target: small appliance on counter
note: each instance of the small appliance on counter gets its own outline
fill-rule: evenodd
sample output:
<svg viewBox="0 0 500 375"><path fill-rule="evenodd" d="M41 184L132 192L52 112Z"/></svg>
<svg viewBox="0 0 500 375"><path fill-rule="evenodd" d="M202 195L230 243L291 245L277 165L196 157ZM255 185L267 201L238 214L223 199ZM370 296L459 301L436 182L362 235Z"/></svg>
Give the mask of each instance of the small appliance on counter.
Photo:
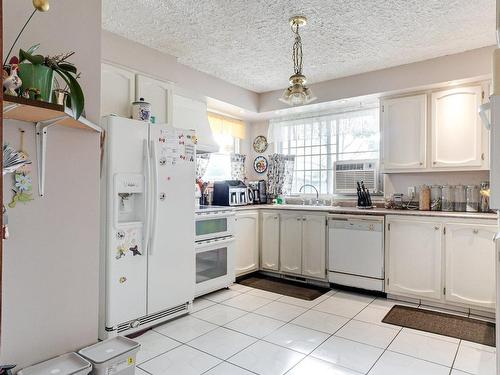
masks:
<svg viewBox="0 0 500 375"><path fill-rule="evenodd" d="M357 205L358 208L366 209L370 209L373 208L371 197L369 192L368 189L366 189L363 181L358 181L356 182L357 186L357 194L358 198Z"/></svg>
<svg viewBox="0 0 500 375"><path fill-rule="evenodd" d="M261 180L257 181L252 181L248 183L249 188L253 193L253 204L265 204L267 203L266 182L265 180Z"/></svg>
<svg viewBox="0 0 500 375"><path fill-rule="evenodd" d="M224 206L237 206L246 205L250 202L249 189L242 181L238 180L227 180L221 181L214 182L213 191L213 205Z"/></svg>

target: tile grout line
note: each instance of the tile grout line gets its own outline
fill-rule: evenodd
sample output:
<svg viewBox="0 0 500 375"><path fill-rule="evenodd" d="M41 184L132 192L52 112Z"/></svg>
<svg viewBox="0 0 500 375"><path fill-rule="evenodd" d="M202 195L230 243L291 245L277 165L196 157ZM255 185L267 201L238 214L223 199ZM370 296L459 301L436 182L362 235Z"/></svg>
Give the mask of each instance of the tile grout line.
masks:
<svg viewBox="0 0 500 375"><path fill-rule="evenodd" d="M286 295L282 295L276 299L273 299L259 295L249 294L254 288L242 292L228 288L239 294L218 302L201 297L213 303L213 305L208 306L186 316L194 315L193 317L202 321L212 324L216 327L184 343L160 332L153 331L180 344L175 347L145 361L137 365L142 370L151 375L151 373L143 369L141 365L184 345L192 349L197 350L221 361L217 364L204 372L205 374L222 363L227 363L255 374L255 372L233 363L229 362L229 360L249 347L259 342L265 342L294 352L305 356L285 372L288 373L307 358L322 359L312 356L313 352L331 338L336 337L366 345L380 349L382 348L334 335L352 321L362 322L367 324L380 325L375 323L362 321L355 319L359 314L374 303L379 297L374 297L370 302L352 317L350 318L335 314L313 309L320 304L326 301L340 292L339 290L331 289L334 293L329 295L321 301L311 306L307 307L280 300ZM254 340L253 342L232 355L226 359L221 358L192 346L189 343L199 338L212 332L218 328L224 328L243 335ZM264 339L269 336L286 325L293 325L328 335L324 340L313 349L310 353L306 354L282 345L270 342ZM278 321L283 324L261 337L256 337L225 326L232 322L250 314L250 313ZM292 322L310 310L346 319L347 321L332 333L324 332L313 328L305 327ZM246 313L221 325L209 321L195 316L196 313L217 305L233 308ZM267 306L273 302L276 302L304 309L304 311L290 320L284 321L255 312L261 308ZM250 295L268 300L269 302L252 311L248 311L240 308L223 304L226 301L244 294ZM397 333L368 371L369 373L387 350L391 352L388 348L399 335L402 331L403 327L399 326L399 329ZM452 371L461 341L459 343L450 371ZM325 361L334 365L351 370L354 369L327 361ZM436 363L416 357L409 356L429 363ZM399 353L403 355L407 354Z"/></svg>
<svg viewBox="0 0 500 375"><path fill-rule="evenodd" d="M388 349L389 347L399 335L401 332L403 327L402 326L398 332L387 346L380 355L370 368L366 373L367 375L371 371L380 360L381 358Z"/></svg>

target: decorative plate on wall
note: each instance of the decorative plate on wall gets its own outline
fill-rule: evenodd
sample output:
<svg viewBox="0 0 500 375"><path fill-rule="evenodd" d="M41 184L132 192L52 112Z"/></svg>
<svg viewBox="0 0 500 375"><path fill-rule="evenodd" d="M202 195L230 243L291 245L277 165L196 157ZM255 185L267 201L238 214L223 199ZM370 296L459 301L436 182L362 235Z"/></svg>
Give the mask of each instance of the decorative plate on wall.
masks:
<svg viewBox="0 0 500 375"><path fill-rule="evenodd" d="M262 156L257 156L254 161L254 170L258 173L263 173L267 171L268 166L268 162L266 158Z"/></svg>
<svg viewBox="0 0 500 375"><path fill-rule="evenodd" d="M267 149L268 148L268 144L267 140L265 136L260 135L256 137L253 143L253 147L256 152L261 153L265 152Z"/></svg>

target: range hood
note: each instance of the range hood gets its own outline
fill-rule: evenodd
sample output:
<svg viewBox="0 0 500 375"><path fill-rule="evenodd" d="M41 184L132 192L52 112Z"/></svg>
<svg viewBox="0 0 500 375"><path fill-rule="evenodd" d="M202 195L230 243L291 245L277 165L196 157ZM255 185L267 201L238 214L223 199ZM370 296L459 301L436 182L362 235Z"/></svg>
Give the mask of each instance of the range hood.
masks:
<svg viewBox="0 0 500 375"><path fill-rule="evenodd" d="M219 146L215 141L208 121L207 108L206 102L205 102L181 95L178 93L173 93L172 98L173 105L172 120L173 126L178 128L191 129L195 130L198 140L197 149L197 153L214 153L219 151Z"/></svg>

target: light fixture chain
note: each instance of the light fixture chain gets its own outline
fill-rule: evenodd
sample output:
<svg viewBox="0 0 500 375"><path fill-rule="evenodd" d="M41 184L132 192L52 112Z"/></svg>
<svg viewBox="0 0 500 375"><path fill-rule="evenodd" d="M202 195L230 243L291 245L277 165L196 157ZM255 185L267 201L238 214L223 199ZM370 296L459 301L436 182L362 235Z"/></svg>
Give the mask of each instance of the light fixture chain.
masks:
<svg viewBox="0 0 500 375"><path fill-rule="evenodd" d="M294 66L294 70L295 74L302 74L303 60L302 55L303 57L301 38L299 34L299 25L296 23L292 25L292 31L295 35L295 41L293 45L292 52L292 58Z"/></svg>

